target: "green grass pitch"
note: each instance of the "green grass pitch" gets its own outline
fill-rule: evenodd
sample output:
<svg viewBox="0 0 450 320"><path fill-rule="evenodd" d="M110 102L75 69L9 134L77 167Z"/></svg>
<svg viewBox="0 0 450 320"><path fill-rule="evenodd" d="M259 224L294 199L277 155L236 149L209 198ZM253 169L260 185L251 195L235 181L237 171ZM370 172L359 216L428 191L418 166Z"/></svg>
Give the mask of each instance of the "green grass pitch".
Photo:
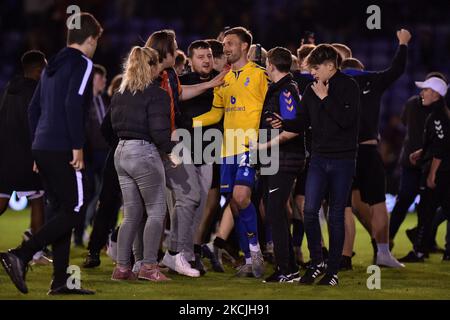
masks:
<svg viewBox="0 0 450 320"><path fill-rule="evenodd" d="M81 276L84 287L96 290L96 295L87 297L50 297L46 295L49 285L52 270L52 266L36 266L27 274L28 295L19 294L2 268L0 271L0 299L140 299L187 299L191 300L218 299L230 300L235 299L293 299L297 300L316 299L450 299L450 262L442 262L442 254L432 254L427 262L422 264L408 264L403 270L381 269L381 290L368 290L366 283L368 277L367 266L371 264L372 250L369 237L366 231L357 222L357 233L354 250L357 254L353 259L354 271L339 272L339 287L329 288L314 286L301 286L294 284L266 284L257 279L240 279L233 277L233 269L229 266L224 274L209 272L203 277L195 279L170 274L172 281L165 283L153 283L140 281L132 282L117 282L109 280L114 266L111 260L103 253L101 267L94 269L82 269ZM29 211L14 212L9 210L0 217L0 252L19 244L23 232L29 225ZM407 238L404 231L416 224L417 219L414 214L409 214L397 236L393 254L397 257L404 256L411 248L411 244ZM71 251L71 264L81 266L87 251L75 248ZM444 245L445 223L439 228L438 243L441 247ZM271 273L271 266L267 266L266 274ZM303 253L308 252L304 244Z"/></svg>

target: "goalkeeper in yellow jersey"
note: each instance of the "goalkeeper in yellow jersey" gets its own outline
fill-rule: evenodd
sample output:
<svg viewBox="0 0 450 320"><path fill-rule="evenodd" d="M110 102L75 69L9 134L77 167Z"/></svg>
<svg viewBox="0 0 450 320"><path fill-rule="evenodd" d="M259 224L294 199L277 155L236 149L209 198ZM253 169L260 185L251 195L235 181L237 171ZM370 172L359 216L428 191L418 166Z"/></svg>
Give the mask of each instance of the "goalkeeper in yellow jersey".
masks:
<svg viewBox="0 0 450 320"><path fill-rule="evenodd" d="M248 59L248 52L252 42L252 36L249 31L241 27L226 30L223 42L224 52L231 69L224 79L225 83L221 87L215 88L213 105L210 111L193 119L195 126L205 126L217 123L223 118L224 132L221 156L222 160L221 169L221 193L226 196L229 201L229 206L235 218L235 224L239 234L239 240L242 251L245 253L246 263L237 274L241 276L249 276L262 277L264 272L264 263L258 241L257 228L257 216L255 207L251 201L251 195L255 180L255 169L249 158L249 143L257 141L259 123L264 100L268 86L268 79L265 69ZM215 246L222 247L227 236L219 233L215 241Z"/></svg>

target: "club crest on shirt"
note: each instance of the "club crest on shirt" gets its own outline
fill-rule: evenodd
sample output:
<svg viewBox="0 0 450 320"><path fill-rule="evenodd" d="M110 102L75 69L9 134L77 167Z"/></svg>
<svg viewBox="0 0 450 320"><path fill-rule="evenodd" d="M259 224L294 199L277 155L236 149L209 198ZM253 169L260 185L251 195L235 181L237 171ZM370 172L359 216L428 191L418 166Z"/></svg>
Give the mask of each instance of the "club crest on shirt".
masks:
<svg viewBox="0 0 450 320"><path fill-rule="evenodd" d="M248 77L247 77L244 83L244 86L248 87L246 86L248 86L250 82L250 78Z"/></svg>

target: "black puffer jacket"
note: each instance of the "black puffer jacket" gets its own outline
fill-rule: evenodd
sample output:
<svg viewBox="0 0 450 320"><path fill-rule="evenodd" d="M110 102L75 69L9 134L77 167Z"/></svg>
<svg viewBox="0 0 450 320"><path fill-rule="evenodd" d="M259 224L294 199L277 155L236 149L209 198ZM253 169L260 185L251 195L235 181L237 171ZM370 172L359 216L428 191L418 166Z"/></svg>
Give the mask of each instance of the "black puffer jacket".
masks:
<svg viewBox="0 0 450 320"><path fill-rule="evenodd" d="M118 92L113 96L111 104L111 121L114 132L119 138L145 140L155 144L161 152L170 153L175 144L171 141L170 118L170 101L168 93L155 84L151 84L145 90L136 92L134 95L127 89L122 93Z"/></svg>

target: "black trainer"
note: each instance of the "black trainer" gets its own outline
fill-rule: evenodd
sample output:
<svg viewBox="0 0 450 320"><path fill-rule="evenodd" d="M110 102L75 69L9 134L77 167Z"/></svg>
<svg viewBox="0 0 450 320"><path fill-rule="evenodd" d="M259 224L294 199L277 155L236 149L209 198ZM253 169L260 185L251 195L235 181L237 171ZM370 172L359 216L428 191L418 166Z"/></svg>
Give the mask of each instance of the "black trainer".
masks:
<svg viewBox="0 0 450 320"><path fill-rule="evenodd" d="M89 252L83 264L83 267L86 268L94 268L100 266L101 262L100 258L100 254L98 253Z"/></svg>
<svg viewBox="0 0 450 320"><path fill-rule="evenodd" d="M301 278L300 273L299 271L292 273L288 275L289 281L287 281L291 283L295 282L299 282Z"/></svg>
<svg viewBox="0 0 450 320"><path fill-rule="evenodd" d="M299 284L313 284L317 277L318 277L324 273L325 269L325 264L323 261L321 264L308 267L308 268L306 272L300 279Z"/></svg>
<svg viewBox="0 0 450 320"><path fill-rule="evenodd" d="M450 251L445 251L443 255L442 261L443 260L444 261L450 261Z"/></svg>
<svg viewBox="0 0 450 320"><path fill-rule="evenodd" d="M24 263L19 257L14 254L12 250L7 251L9 252L4 252L0 253L0 260L2 265L13 283L19 291L25 294L28 293L28 289L25 280L26 273L28 269L28 264Z"/></svg>
<svg viewBox="0 0 450 320"><path fill-rule="evenodd" d="M91 295L95 294L95 292L91 290L81 288L77 289L76 288L72 289L69 288L65 285L56 288L52 288L48 291L47 295Z"/></svg>
<svg viewBox="0 0 450 320"><path fill-rule="evenodd" d="M277 269L276 271L264 280L262 281L265 283L270 283L270 282L274 283L279 282L277 283L282 283L289 282L290 278L288 275L285 275L281 274Z"/></svg>
<svg viewBox="0 0 450 320"><path fill-rule="evenodd" d="M201 255L199 254L195 254L195 259L193 263L192 268L193 268L199 271L201 276L205 275L206 274L206 270L204 265L201 259Z"/></svg>
<svg viewBox="0 0 450 320"><path fill-rule="evenodd" d="M352 270L352 258L348 256L342 255L340 265L339 270Z"/></svg>
<svg viewBox="0 0 450 320"><path fill-rule="evenodd" d="M335 274L330 274L326 273L322 278L317 284L317 285L330 286L334 286L338 285L338 276Z"/></svg>
<svg viewBox="0 0 450 320"><path fill-rule="evenodd" d="M398 259L399 262L403 262L414 263L424 262L424 256L418 256L415 251L410 251L406 256L400 259Z"/></svg>
<svg viewBox="0 0 450 320"><path fill-rule="evenodd" d="M214 255L206 244L202 245L202 256L208 259L209 259L212 268L214 272L218 272L222 273L225 272L225 271L222 264L218 262L218 261Z"/></svg>

